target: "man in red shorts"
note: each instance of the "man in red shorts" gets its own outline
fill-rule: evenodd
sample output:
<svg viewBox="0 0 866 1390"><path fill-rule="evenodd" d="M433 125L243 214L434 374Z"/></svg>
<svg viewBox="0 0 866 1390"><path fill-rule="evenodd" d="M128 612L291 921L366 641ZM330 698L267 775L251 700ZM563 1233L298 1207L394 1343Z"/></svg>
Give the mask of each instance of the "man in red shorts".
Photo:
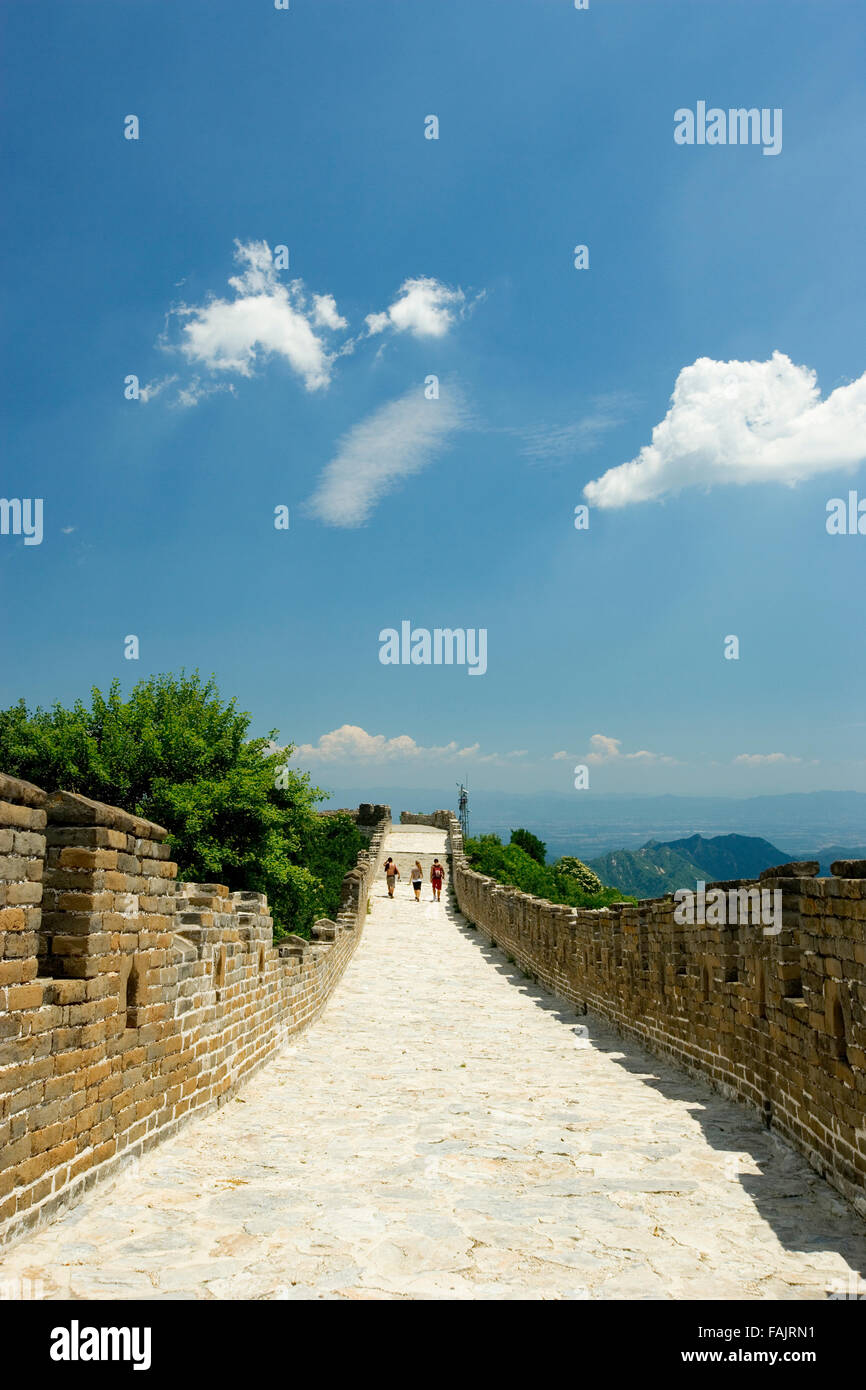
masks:
<svg viewBox="0 0 866 1390"><path fill-rule="evenodd" d="M444 878L444 870L437 857L432 863L430 877L434 901L440 901L441 890Z"/></svg>

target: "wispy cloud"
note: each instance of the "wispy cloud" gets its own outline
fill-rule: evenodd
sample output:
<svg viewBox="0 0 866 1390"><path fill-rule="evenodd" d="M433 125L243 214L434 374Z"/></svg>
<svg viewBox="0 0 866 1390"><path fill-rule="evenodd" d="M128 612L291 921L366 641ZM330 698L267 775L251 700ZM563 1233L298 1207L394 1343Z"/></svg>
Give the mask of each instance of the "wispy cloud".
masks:
<svg viewBox="0 0 866 1390"><path fill-rule="evenodd" d="M785 763L801 763L801 758L778 752L766 754L739 754L732 760L736 764L743 764L751 766Z"/></svg>
<svg viewBox="0 0 866 1390"><path fill-rule="evenodd" d="M415 388L403 396L381 407L351 429L339 440L335 456L326 466L308 505L312 514L331 526L352 527L364 524L387 485L423 469L454 432L468 422L468 413L461 393L450 385L437 400L427 400L422 390Z"/></svg>
<svg viewBox="0 0 866 1390"><path fill-rule="evenodd" d="M138 398L141 402L146 403L154 399L177 380L177 374L171 374L157 380L155 380L139 387L139 394Z"/></svg>
<svg viewBox="0 0 866 1390"><path fill-rule="evenodd" d="M200 377L195 377L185 386L178 390L175 405L188 408L197 405L201 400L218 393L227 392L233 395L237 393L234 383L226 382L201 381Z"/></svg>
<svg viewBox="0 0 866 1390"><path fill-rule="evenodd" d="M541 463L585 454L597 449L607 433L621 425L634 408L635 398L625 392L615 392L592 400L590 411L578 420L559 426L540 426L520 432L524 439L523 455Z"/></svg>
<svg viewBox="0 0 866 1390"><path fill-rule="evenodd" d="M774 482L790 484L827 472L851 468L866 459L866 376L836 389L822 402L815 372L777 351L768 361L718 361L702 357L679 373L666 417L653 430L652 441L633 459L611 469L583 489L588 501L600 507L613 508L658 499L687 487Z"/></svg>

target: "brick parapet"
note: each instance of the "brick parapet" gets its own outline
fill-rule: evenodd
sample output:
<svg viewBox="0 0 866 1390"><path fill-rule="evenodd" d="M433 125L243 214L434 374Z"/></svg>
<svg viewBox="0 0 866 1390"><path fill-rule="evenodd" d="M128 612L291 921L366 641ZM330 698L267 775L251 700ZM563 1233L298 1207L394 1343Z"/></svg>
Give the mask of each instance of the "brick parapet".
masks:
<svg viewBox="0 0 866 1390"><path fill-rule="evenodd" d="M346 877L336 922L316 922L310 941L295 937L276 944L265 895L178 881L164 829L121 810L64 792L48 797L37 788L0 775L0 1244L45 1222L89 1188L177 1129L188 1117L225 1101L249 1075L319 1014L352 955L363 928L368 895L390 818L388 807L370 831L370 842Z"/></svg>
<svg viewBox="0 0 866 1390"><path fill-rule="evenodd" d="M582 1013L590 1010L612 1023L619 1031L710 1082L722 1093L750 1105L866 1216L866 861L837 861L831 878L817 878L817 863L786 865L765 871L758 882L725 883L724 889L782 890L780 931L767 934L759 924L683 925L675 920L672 896L592 910L553 905L473 871L465 857L460 823L450 811L421 816L401 814L401 823L430 824L449 832L453 887L462 914L539 983Z"/></svg>

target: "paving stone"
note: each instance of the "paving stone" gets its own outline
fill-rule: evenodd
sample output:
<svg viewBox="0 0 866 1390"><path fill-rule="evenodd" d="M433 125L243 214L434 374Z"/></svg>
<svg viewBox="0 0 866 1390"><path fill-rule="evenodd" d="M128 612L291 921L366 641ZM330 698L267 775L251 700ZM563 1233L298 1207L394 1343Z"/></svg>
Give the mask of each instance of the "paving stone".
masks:
<svg viewBox="0 0 866 1390"><path fill-rule="evenodd" d="M322 1017L247 1083L241 1100L194 1121L52 1225L10 1247L0 1263L0 1278L42 1279L47 1298L387 1299L518 1300L824 1298L829 1287L866 1263L866 1228L799 1155L774 1139L752 1114L594 1022L589 1047L574 1047L576 1015L527 982L445 902L416 904L405 881L392 902L377 881L362 941ZM385 850L408 860L445 855L445 835L422 827L402 827Z"/></svg>

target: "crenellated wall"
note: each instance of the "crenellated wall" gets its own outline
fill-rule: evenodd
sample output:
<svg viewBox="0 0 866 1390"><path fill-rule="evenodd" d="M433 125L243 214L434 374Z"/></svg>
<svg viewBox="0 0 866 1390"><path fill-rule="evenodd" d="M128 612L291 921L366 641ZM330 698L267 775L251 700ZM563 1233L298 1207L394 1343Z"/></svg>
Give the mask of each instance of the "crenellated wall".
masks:
<svg viewBox="0 0 866 1390"><path fill-rule="evenodd" d="M163 828L124 812L65 792L49 796L29 784L0 775L0 1244L73 1203L86 1188L176 1129L188 1115L224 1101L251 1072L321 1011L357 944L365 921L368 895L390 819L388 807L360 807L357 823L369 829L369 844L345 878L338 920L316 922L310 941L291 935L274 946L272 923L264 895L230 891L222 885L178 883Z"/></svg>
<svg viewBox="0 0 866 1390"><path fill-rule="evenodd" d="M433 824L450 832L452 881L461 913L542 985L580 1011L595 1012L657 1053L710 1080L721 1092L751 1104L866 1216L866 861L835 862L832 878L816 878L817 864L789 864L765 871L759 884L726 883L718 887L782 890L781 931L767 935L760 924L682 926L675 921L672 896L592 910L553 905L473 871L464 856L461 827L450 811L427 816L401 815L403 823Z"/></svg>

